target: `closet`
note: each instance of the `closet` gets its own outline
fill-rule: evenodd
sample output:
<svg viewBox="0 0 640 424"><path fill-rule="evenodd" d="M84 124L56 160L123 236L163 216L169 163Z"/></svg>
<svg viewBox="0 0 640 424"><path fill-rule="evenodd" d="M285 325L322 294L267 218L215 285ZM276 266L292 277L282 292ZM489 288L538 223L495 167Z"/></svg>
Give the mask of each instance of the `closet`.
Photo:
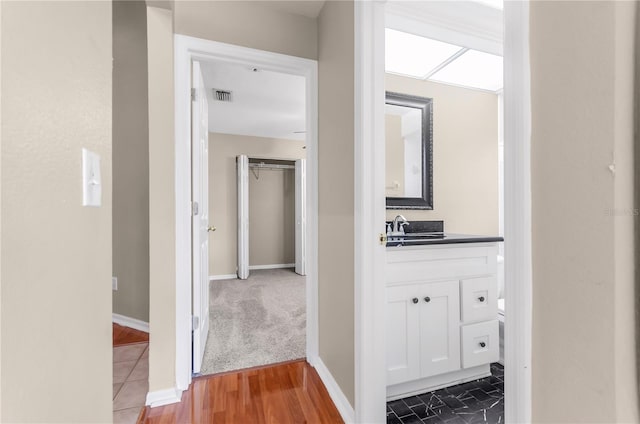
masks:
<svg viewBox="0 0 640 424"><path fill-rule="evenodd" d="M238 278L247 279L251 269L295 268L295 272L305 276L304 256L305 250L305 163L304 159L293 160L249 157L241 154L237 157L238 203Z"/></svg>

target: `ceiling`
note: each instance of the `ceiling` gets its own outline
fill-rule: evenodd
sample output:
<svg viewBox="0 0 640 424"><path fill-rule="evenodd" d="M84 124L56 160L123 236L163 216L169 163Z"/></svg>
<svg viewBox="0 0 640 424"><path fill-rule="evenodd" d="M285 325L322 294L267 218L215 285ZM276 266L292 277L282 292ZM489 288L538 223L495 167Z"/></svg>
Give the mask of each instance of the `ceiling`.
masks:
<svg viewBox="0 0 640 424"><path fill-rule="evenodd" d="M292 75L242 65L218 62L203 62L201 66L209 104L209 132L297 140L305 140L305 77ZM222 102L214 99L213 89L231 91L231 102Z"/></svg>

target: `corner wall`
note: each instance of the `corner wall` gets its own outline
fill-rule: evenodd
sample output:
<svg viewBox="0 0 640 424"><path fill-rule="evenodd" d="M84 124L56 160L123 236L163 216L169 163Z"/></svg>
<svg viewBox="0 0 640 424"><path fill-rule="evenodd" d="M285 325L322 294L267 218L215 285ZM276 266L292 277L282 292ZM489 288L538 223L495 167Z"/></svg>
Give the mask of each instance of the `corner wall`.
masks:
<svg viewBox="0 0 640 424"><path fill-rule="evenodd" d="M531 2L530 18L532 121L533 343L532 361L533 393L533 423L638 422L637 387L635 376L634 250L632 236L638 218L633 201L632 121L634 4L625 2L585 1L560 1L556 2Z"/></svg>
<svg viewBox="0 0 640 424"><path fill-rule="evenodd" d="M318 248L319 334L319 355L351 404L355 407L354 320L354 231L354 145L355 135L354 120L355 108L354 1L330 1L325 3L318 20L319 62L319 143L318 154L319 164L318 226L319 244ZM340 234L340 242L336 244L336 234Z"/></svg>
<svg viewBox="0 0 640 424"><path fill-rule="evenodd" d="M146 7L144 1L113 1L113 8L113 234L113 276L118 277L118 290L113 292L113 313L149 322L149 144Z"/></svg>
<svg viewBox="0 0 640 424"><path fill-rule="evenodd" d="M111 306L112 234L111 163L112 109L112 2L2 2L2 47L2 127L1 176L2 184L1 237L1 364L2 422L12 423L31 422L110 422L112 418L112 347ZM82 207L81 148L92 150L101 156L102 207Z"/></svg>
<svg viewBox="0 0 640 424"><path fill-rule="evenodd" d="M173 33L172 11L160 8L147 6L148 71L149 137L149 243L150 265L150 313L149 392L175 388L176 384L176 296L175 179L174 106L174 82Z"/></svg>

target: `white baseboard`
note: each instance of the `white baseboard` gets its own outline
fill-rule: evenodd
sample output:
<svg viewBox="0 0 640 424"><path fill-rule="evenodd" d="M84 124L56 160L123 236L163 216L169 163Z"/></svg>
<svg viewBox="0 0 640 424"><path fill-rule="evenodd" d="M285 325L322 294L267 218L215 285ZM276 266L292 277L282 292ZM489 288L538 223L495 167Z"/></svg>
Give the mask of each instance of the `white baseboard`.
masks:
<svg viewBox="0 0 640 424"><path fill-rule="evenodd" d="M147 393L146 400L145 404L152 408L156 407L175 403L179 403L181 401L182 391L176 388L171 388Z"/></svg>
<svg viewBox="0 0 640 424"><path fill-rule="evenodd" d="M225 275L213 275L209 277L209 279L210 281L221 280L236 279L237 278L237 274L227 274Z"/></svg>
<svg viewBox="0 0 640 424"><path fill-rule="evenodd" d="M274 269L289 268L293 268L295 267L295 263L290 263L292 264L279 264L261 265L257 265L249 266L249 270L253 270Z"/></svg>
<svg viewBox="0 0 640 424"><path fill-rule="evenodd" d="M345 424L351 424L355 422L355 411L326 366L321 359L318 357L313 360L313 365L324 384L330 396L342 418Z"/></svg>
<svg viewBox="0 0 640 424"><path fill-rule="evenodd" d="M149 333L149 323L133 318L118 314L114 313L112 315L112 322L117 324L135 329L144 332Z"/></svg>

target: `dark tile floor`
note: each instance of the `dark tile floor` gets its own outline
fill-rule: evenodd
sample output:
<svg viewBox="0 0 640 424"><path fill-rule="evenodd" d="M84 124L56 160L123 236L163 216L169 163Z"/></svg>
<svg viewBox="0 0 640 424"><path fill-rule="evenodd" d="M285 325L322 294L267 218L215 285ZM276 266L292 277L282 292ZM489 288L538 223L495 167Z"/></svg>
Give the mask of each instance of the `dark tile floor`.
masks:
<svg viewBox="0 0 640 424"><path fill-rule="evenodd" d="M496 424L504 423L504 385L503 380L504 370L500 364L495 363L491 365L492 375L485 378L419 395L393 401L387 402L387 424L437 424L441 423L454 424L477 424L481 423Z"/></svg>

